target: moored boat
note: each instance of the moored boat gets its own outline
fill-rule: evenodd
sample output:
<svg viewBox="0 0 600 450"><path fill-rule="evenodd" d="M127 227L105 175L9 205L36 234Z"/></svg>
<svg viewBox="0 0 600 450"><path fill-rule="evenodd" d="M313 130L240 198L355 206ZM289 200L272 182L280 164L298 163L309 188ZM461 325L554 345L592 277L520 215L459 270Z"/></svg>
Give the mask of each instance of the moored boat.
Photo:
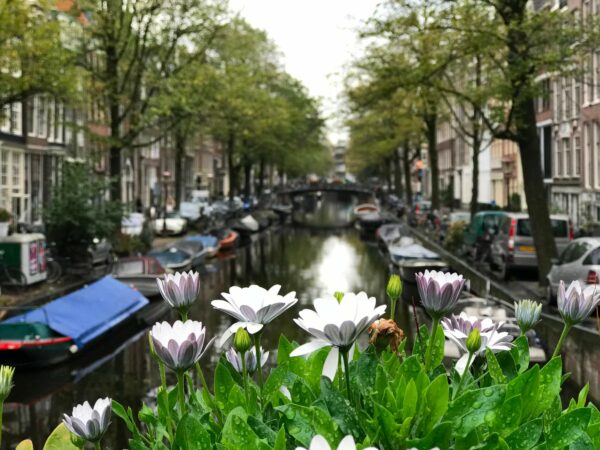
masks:
<svg viewBox="0 0 600 450"><path fill-rule="evenodd" d="M227 250L235 247L239 239L239 234L231 229L227 229L218 235L219 241L219 247L221 251Z"/></svg>
<svg viewBox="0 0 600 450"><path fill-rule="evenodd" d="M68 359L89 347L118 327L124 326L131 321L137 321L137 313L149 303L142 294L114 278L107 276L84 288L66 295L47 304L0 322L0 363L20 367L41 367L59 363Z"/></svg>
<svg viewBox="0 0 600 450"><path fill-rule="evenodd" d="M160 297L160 291L157 284L156 279L165 273L165 269L156 258L148 256L142 256L138 257L131 257L119 259L113 264L112 275L118 280L126 284L139 292L146 297L152 300Z"/></svg>
<svg viewBox="0 0 600 450"><path fill-rule="evenodd" d="M186 236L185 241L192 241L199 242L203 245L204 253L204 257L214 257L218 253L220 246L218 238L212 235L203 235L197 234L195 235L190 235Z"/></svg>

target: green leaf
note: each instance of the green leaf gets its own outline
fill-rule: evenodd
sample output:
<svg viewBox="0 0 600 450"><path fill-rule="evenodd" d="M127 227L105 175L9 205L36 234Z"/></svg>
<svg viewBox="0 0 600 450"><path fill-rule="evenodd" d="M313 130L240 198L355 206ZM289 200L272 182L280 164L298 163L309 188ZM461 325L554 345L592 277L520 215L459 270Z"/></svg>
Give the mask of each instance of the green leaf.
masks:
<svg viewBox="0 0 600 450"><path fill-rule="evenodd" d="M406 388L404 396L402 414L403 419L411 418L415 415L417 408L418 395L417 390L416 384L414 380L410 380Z"/></svg>
<svg viewBox="0 0 600 450"><path fill-rule="evenodd" d="M518 373L515 361L510 351L503 351L496 354L494 354L499 364L502 369L502 372L508 380L512 380L516 377Z"/></svg>
<svg viewBox="0 0 600 450"><path fill-rule="evenodd" d="M557 449L562 449L574 442L585 433L591 416L591 411L586 408L581 408L565 414L560 417L554 422L546 439L547 446L549 450Z"/></svg>
<svg viewBox="0 0 600 450"><path fill-rule="evenodd" d="M589 392L589 383L585 383L587 384L583 387L579 393L577 403L577 407L580 408L584 407L587 399L587 396Z"/></svg>
<svg viewBox="0 0 600 450"><path fill-rule="evenodd" d="M490 348L486 348L485 352L489 373L493 380L497 384L503 384L507 382L507 379L502 370L495 355Z"/></svg>
<svg viewBox="0 0 600 450"><path fill-rule="evenodd" d="M282 426L279 430L276 437L275 444L273 450L286 450L286 437L285 428Z"/></svg>
<svg viewBox="0 0 600 450"><path fill-rule="evenodd" d="M77 446L74 445L71 440L71 433L63 423L60 423L52 432L48 438L42 450L79 450Z"/></svg>
<svg viewBox="0 0 600 450"><path fill-rule="evenodd" d="M435 425L444 415L448 409L449 389L448 383L446 375L440 375L432 381L425 391L425 406L422 415L421 428L424 433L429 433Z"/></svg>
<svg viewBox="0 0 600 450"><path fill-rule="evenodd" d="M400 372L402 376L404 376L407 382L411 379L416 379L421 371L423 367L419 359L416 355L411 356L405 359L401 366Z"/></svg>
<svg viewBox="0 0 600 450"><path fill-rule="evenodd" d="M16 447L15 450L33 450L33 444L31 440L29 439L21 441Z"/></svg>
<svg viewBox="0 0 600 450"><path fill-rule="evenodd" d="M374 418L377 422L380 428L383 440L386 443L385 448L401 448L401 444L398 439L402 425L396 422L393 413L381 405L375 404Z"/></svg>
<svg viewBox="0 0 600 450"><path fill-rule="evenodd" d="M517 366L519 373L523 372L529 368L530 358L529 347L528 340L526 336L520 336L513 341L513 345L510 351Z"/></svg>
<svg viewBox="0 0 600 450"><path fill-rule="evenodd" d="M112 400L112 409L113 413L124 421L129 431L133 433L134 426L127 413L125 407L115 400Z"/></svg>
<svg viewBox="0 0 600 450"><path fill-rule="evenodd" d="M443 329L441 326L438 326L436 333L436 338L435 336L432 352L432 366L430 367L435 367L441 364L444 358L445 342L445 337Z"/></svg>
<svg viewBox="0 0 600 450"><path fill-rule="evenodd" d="M298 377L294 382L290 389L290 391L293 403L299 404L305 406L309 406L315 401L316 397L311 388L305 381L304 379Z"/></svg>
<svg viewBox="0 0 600 450"><path fill-rule="evenodd" d="M209 434L197 418L186 413L178 423L172 448L174 450L209 450L213 448Z"/></svg>
<svg viewBox="0 0 600 450"><path fill-rule="evenodd" d="M214 390L217 407L222 411L226 413L230 411L229 405L228 403L230 394L234 388L234 386L238 386L233 379L228 369L222 364L218 362L214 376Z"/></svg>
<svg viewBox="0 0 600 450"><path fill-rule="evenodd" d="M248 424L257 435L261 439L265 440L270 446L274 446L276 441L277 433L258 418L253 416L248 416L247 421Z"/></svg>
<svg viewBox="0 0 600 450"><path fill-rule="evenodd" d="M317 434L321 435L329 442L338 442L342 436L338 425L329 415L326 411L318 407L308 407L292 404L287 404L274 408L282 413L284 422L289 434L299 441L303 446L308 447L313 436Z"/></svg>
<svg viewBox="0 0 600 450"><path fill-rule="evenodd" d="M352 434L357 439L362 439L365 434L360 424L359 418L354 409L346 398L339 393L334 387L332 382L326 377L322 377L321 382L321 398L326 406L329 413L335 422L339 425L340 429L344 435Z"/></svg>
<svg viewBox="0 0 600 450"><path fill-rule="evenodd" d="M266 450L271 450L271 447L255 433L245 420L247 416L242 408L236 408L229 413L224 424L220 442L226 449L233 450L247 449Z"/></svg>
<svg viewBox="0 0 600 450"><path fill-rule="evenodd" d="M541 395L539 389L540 371L539 366L535 365L530 369L521 374L509 382L507 386L507 398L511 398L515 396L521 396L523 410L520 417L524 420L529 418L536 407L539 395Z"/></svg>
<svg viewBox="0 0 600 450"><path fill-rule="evenodd" d="M358 390L363 396L369 396L374 392L375 386L375 381L376 369L379 364L379 360L374 349L371 345L362 353L357 361L351 363L350 368L351 380L353 388Z"/></svg>
<svg viewBox="0 0 600 450"><path fill-rule="evenodd" d="M560 394L562 369L562 361L561 357L555 357L540 370L540 375L539 390L540 394L534 406L533 418L544 412L549 407L550 407L556 396Z"/></svg>
<svg viewBox="0 0 600 450"><path fill-rule="evenodd" d="M512 450L508 446L506 442L496 433L494 433L487 438L485 443L472 447L471 450Z"/></svg>
<svg viewBox="0 0 600 450"><path fill-rule="evenodd" d="M454 430L457 436L466 436L473 430L484 423L486 414L499 408L504 401L506 390L506 386L502 385L497 385L489 387L467 391L451 403L448 410L447 417L452 419L454 424Z"/></svg>
<svg viewBox="0 0 600 450"><path fill-rule="evenodd" d="M522 405L521 396L514 396L505 401L500 408L486 416L486 422L489 426L490 429L496 431L501 437L505 437L517 429L521 421Z"/></svg>
<svg viewBox="0 0 600 450"><path fill-rule="evenodd" d="M505 439L507 443L512 450L527 450L533 448L539 440L542 433L542 420L538 418L522 425Z"/></svg>
<svg viewBox="0 0 600 450"><path fill-rule="evenodd" d="M441 450L446 450L450 447L450 443L452 436L452 422L443 422L436 426L424 437L420 439L410 440L407 441L407 447L415 448L419 450L429 450L437 446Z"/></svg>

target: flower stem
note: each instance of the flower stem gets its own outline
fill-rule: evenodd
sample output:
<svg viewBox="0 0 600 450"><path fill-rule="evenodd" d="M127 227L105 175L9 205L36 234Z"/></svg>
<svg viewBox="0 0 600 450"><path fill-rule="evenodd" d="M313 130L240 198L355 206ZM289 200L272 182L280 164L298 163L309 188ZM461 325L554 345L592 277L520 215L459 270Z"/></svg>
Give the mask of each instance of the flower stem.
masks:
<svg viewBox="0 0 600 450"><path fill-rule="evenodd" d="M99 441L98 441L94 443L94 446L95 450L101 450L101 446Z"/></svg>
<svg viewBox="0 0 600 450"><path fill-rule="evenodd" d="M556 357L560 354L560 350L566 337L569 333L573 325L566 323L565 324L561 334L558 342L553 353L552 358Z"/></svg>
<svg viewBox="0 0 600 450"><path fill-rule="evenodd" d="M180 415L183 416L185 409L185 401L184 378L184 371L179 370L178 372L177 370L177 376L178 384L177 382L178 393L179 407L180 411Z"/></svg>
<svg viewBox="0 0 600 450"><path fill-rule="evenodd" d="M246 404L249 406L249 396L248 389L247 372L245 356L245 352L241 352L242 374L244 391L245 393Z"/></svg>
<svg viewBox="0 0 600 450"><path fill-rule="evenodd" d="M159 368L161 381L161 385L162 389L166 391L167 389L166 375L165 370L165 366L163 362L161 361L158 362Z"/></svg>
<svg viewBox="0 0 600 450"><path fill-rule="evenodd" d="M353 404L353 400L352 395L350 381L349 367L348 354L348 350L343 350L339 349L341 354L344 367L344 376L346 383L347 396L350 403L351 404Z"/></svg>
<svg viewBox="0 0 600 450"><path fill-rule="evenodd" d="M434 317L433 320L430 338L429 341L426 352L425 366L426 372L429 372L431 364L432 355L433 347L435 343L436 333L437 335L437 330L440 320L438 317ZM419 331L416 332L419 333Z"/></svg>
<svg viewBox="0 0 600 450"><path fill-rule="evenodd" d="M199 362L200 361L196 362L195 367L200 379L202 386L202 388L207 390L207 392L209 388L204 375L201 367Z"/></svg>
<svg viewBox="0 0 600 450"><path fill-rule="evenodd" d="M184 322L188 320L188 311L185 309L181 308L180 310L179 308L179 312L181 319L181 321Z"/></svg>
<svg viewBox="0 0 600 450"><path fill-rule="evenodd" d="M262 396L263 380L263 372L261 364L261 353L260 349L261 345L260 346L261 336L262 332L259 332L254 335L254 341L256 354L257 364L258 382L261 394Z"/></svg>
<svg viewBox="0 0 600 450"><path fill-rule="evenodd" d="M469 354L467 362L465 369L461 375L461 377L459 383L455 392L453 396L453 399L457 397L461 390L463 385L464 380L466 377L466 375L469 370L473 356L473 353L469 352Z"/></svg>
<svg viewBox="0 0 600 450"><path fill-rule="evenodd" d="M391 320L395 320L395 310L397 299L394 299L390 297L390 318Z"/></svg>

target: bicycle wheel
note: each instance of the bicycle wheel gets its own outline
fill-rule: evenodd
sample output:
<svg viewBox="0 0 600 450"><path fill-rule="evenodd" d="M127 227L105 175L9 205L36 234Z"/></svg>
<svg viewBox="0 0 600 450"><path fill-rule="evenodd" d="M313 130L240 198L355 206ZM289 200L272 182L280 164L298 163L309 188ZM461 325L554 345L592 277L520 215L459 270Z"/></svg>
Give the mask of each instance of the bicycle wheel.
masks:
<svg viewBox="0 0 600 450"><path fill-rule="evenodd" d="M47 276L46 281L50 283L53 283L59 280L62 275L62 268L58 262L54 260L50 260L52 261L47 261Z"/></svg>

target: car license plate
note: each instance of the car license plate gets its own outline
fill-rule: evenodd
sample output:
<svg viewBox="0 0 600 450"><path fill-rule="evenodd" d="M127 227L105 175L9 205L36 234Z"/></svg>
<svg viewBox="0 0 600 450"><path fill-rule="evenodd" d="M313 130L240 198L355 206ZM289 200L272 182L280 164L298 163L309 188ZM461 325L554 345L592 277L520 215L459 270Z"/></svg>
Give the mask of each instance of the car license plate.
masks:
<svg viewBox="0 0 600 450"><path fill-rule="evenodd" d="M528 253L532 253L535 252L535 247L533 246L520 246L519 249L520 251Z"/></svg>

